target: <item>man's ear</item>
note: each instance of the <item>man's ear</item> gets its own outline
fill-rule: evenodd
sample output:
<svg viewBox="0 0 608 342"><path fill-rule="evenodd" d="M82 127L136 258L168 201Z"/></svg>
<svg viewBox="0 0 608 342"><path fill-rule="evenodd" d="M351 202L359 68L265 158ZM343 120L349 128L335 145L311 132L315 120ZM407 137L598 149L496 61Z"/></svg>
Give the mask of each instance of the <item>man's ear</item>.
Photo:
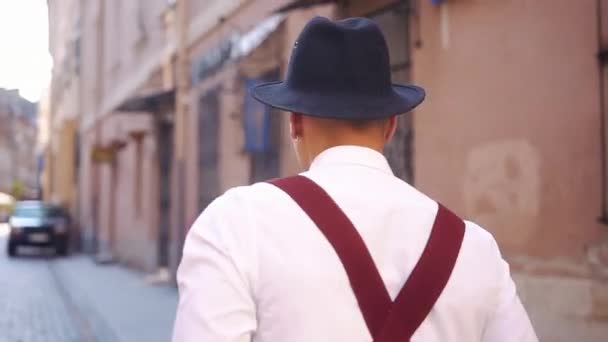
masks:
<svg viewBox="0 0 608 342"><path fill-rule="evenodd" d="M290 134L292 139L297 139L301 137L302 137L303 131L303 115L299 113L292 112L290 115Z"/></svg>
<svg viewBox="0 0 608 342"><path fill-rule="evenodd" d="M398 119L396 115L393 115L388 119L387 124L385 131L385 142L389 142L391 140L395 133L397 128L397 119Z"/></svg>

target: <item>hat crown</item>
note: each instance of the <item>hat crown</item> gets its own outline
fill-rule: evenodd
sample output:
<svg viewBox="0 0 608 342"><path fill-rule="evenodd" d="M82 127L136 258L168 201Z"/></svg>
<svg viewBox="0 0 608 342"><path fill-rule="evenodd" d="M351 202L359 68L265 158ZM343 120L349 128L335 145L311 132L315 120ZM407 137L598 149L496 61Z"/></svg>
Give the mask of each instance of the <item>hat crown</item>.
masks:
<svg viewBox="0 0 608 342"><path fill-rule="evenodd" d="M374 22L366 18L354 18L333 22L326 18L320 17L314 17L305 27L294 45L287 73L286 83L289 88L303 92L311 91L316 92L327 90L336 93L369 95L384 94L392 91L389 55L386 42L380 29Z"/></svg>

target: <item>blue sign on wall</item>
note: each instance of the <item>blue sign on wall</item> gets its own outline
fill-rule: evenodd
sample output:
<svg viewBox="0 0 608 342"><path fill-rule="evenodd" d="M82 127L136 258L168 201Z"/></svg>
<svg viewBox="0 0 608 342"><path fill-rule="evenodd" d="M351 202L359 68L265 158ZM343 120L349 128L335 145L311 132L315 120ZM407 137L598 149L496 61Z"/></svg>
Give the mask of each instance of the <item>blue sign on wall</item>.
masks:
<svg viewBox="0 0 608 342"><path fill-rule="evenodd" d="M37 158L37 168L38 172L41 172L44 168L45 163L44 162L44 155L42 154L38 154Z"/></svg>
<svg viewBox="0 0 608 342"><path fill-rule="evenodd" d="M270 108L256 100L251 96L250 92L251 88L260 83L262 83L262 81L258 79L245 79L246 94L245 95L243 113L244 117L245 151L249 153L263 153L269 151L271 147L270 126Z"/></svg>

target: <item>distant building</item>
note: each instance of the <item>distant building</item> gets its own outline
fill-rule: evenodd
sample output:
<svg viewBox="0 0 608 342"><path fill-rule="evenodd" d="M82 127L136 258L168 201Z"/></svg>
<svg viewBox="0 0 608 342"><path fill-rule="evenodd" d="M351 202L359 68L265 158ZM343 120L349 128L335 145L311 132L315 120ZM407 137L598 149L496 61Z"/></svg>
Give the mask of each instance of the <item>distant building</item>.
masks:
<svg viewBox="0 0 608 342"><path fill-rule="evenodd" d="M21 97L17 90L9 90L0 88L0 192L11 193L23 198L33 198L38 196L38 174L36 164L36 137L37 133L36 114L36 104Z"/></svg>

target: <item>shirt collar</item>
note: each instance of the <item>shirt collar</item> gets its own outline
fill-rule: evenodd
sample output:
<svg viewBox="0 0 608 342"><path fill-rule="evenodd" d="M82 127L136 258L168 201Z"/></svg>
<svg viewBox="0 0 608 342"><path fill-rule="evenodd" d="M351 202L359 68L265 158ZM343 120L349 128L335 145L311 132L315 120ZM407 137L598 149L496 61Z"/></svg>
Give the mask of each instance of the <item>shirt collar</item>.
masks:
<svg viewBox="0 0 608 342"><path fill-rule="evenodd" d="M387 160L382 153L367 147L350 145L344 145L329 148L318 155L313 161L310 167L311 170L330 165L356 165L376 169L389 174L394 175Z"/></svg>

